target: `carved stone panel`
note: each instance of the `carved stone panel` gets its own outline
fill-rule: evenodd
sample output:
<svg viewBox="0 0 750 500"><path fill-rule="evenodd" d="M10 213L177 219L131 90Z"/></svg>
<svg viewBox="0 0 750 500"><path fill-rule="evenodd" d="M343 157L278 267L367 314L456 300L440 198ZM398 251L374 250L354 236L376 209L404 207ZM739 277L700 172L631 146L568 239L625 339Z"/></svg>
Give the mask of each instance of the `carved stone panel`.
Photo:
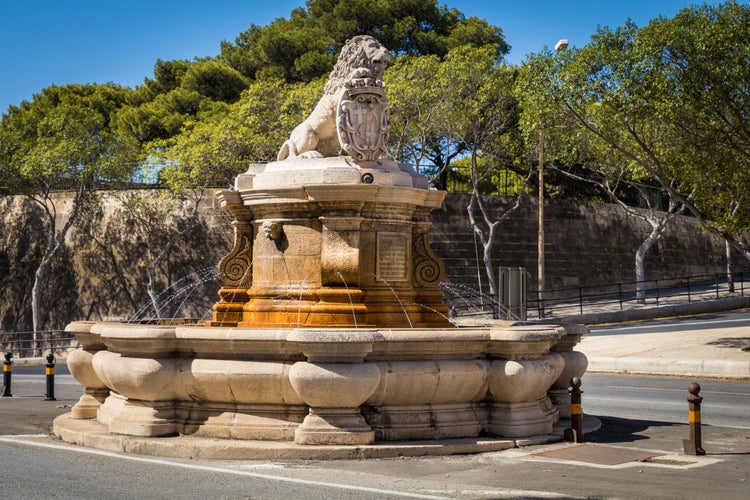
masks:
<svg viewBox="0 0 750 500"><path fill-rule="evenodd" d="M234 244L232 250L220 261L219 268L220 277L225 285L235 287L249 287L252 282L251 268L252 258L252 227L249 220L243 220L237 219L233 221L234 233Z"/></svg>
<svg viewBox="0 0 750 500"><path fill-rule="evenodd" d="M408 237L404 234L398 233L378 233L377 238L377 248L376 273L378 279L386 281L403 281L407 280L409 253Z"/></svg>
<svg viewBox="0 0 750 500"><path fill-rule="evenodd" d="M414 239L414 259L415 263L414 268L414 276L416 283L422 286L438 286L443 279L445 273L444 266L441 260L434 254L429 246L429 242L427 233L426 231L416 235Z"/></svg>

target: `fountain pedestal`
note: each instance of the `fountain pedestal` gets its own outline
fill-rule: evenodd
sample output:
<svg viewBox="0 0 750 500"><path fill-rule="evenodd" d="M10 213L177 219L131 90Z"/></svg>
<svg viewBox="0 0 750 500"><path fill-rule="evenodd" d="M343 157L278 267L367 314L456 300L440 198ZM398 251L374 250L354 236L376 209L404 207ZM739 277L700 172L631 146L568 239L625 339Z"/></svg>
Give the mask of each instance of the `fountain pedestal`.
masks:
<svg viewBox="0 0 750 500"><path fill-rule="evenodd" d="M428 189L425 177L415 173L411 167L388 160L356 162L347 157L290 160L251 166L247 173L237 177L235 189L218 193L221 206L234 215L235 241L233 249L219 266L227 286L220 291L221 300L215 306L211 325L227 325L245 327L418 327L451 328L439 285L444 275L443 263L431 251L428 240L429 212L441 206L445 193Z"/></svg>

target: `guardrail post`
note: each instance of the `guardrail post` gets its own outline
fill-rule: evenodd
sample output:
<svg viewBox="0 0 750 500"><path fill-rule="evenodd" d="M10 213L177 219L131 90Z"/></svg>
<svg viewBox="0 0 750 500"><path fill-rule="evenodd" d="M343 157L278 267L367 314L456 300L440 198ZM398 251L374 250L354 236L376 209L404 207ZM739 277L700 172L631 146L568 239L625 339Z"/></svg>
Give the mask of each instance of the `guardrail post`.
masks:
<svg viewBox="0 0 750 500"><path fill-rule="evenodd" d="M12 397L11 390L12 361L12 353L9 351L4 354L5 359L3 363L3 375L4 391L2 397Z"/></svg>
<svg viewBox="0 0 750 500"><path fill-rule="evenodd" d="M51 353L46 356L47 363L45 364L46 384L46 388L45 401L55 401L56 399L54 395L54 384L55 364L55 360L54 355Z"/></svg>
<svg viewBox="0 0 750 500"><path fill-rule="evenodd" d="M564 434L565 441L577 443L583 443L583 433L582 422L583 416L581 400L581 395L583 391L580 390L581 380L579 377L573 377L570 381L571 386L569 390L571 398L571 428L565 429Z"/></svg>
<svg viewBox="0 0 750 500"><path fill-rule="evenodd" d="M687 398L689 409L689 440L683 440L683 445L684 453L688 455L705 455L706 453L702 447L701 438L701 419L700 408L703 398L698 395L701 389L699 384L695 383L691 383L688 387L689 396Z"/></svg>

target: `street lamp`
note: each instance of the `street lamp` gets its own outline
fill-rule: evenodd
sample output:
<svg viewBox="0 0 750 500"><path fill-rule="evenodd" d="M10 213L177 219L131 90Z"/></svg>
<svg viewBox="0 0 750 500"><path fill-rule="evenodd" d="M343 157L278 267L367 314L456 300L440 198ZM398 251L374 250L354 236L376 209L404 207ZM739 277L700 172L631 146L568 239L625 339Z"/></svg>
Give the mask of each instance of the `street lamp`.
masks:
<svg viewBox="0 0 750 500"><path fill-rule="evenodd" d="M544 134L540 128L539 135L538 158L538 273L537 294L539 318L544 317L544 304L545 272L545 258L544 211L544 168L543 170L544 154L543 146L544 140ZM568 39L561 39L555 45L555 53L566 50L568 46Z"/></svg>

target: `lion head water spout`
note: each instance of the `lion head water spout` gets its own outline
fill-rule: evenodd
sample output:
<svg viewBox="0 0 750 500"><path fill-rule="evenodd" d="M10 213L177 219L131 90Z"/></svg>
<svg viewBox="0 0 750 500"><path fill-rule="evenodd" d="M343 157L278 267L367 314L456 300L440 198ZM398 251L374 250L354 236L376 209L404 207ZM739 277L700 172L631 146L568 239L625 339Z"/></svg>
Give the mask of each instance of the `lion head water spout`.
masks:
<svg viewBox="0 0 750 500"><path fill-rule="evenodd" d="M55 433L69 441L156 454L231 458L345 456L354 448L360 457L385 453L375 441L431 440L490 436L491 444L450 448L459 452L510 448L518 437L548 435L567 405L567 380L586 371L586 358L572 349L586 328L545 325L523 326L491 321L456 328L442 299L443 263L432 253L428 243L429 213L442 204L444 193L429 188L426 179L409 166L396 163L386 151L390 115L381 77L388 53L372 37L355 37L342 52L325 93L312 115L292 133L275 162L251 166L236 179L234 188L217 193L222 207L234 216L234 245L218 266L223 285L208 325L136 325L76 322L68 326L83 346L68 358L71 372L86 390L70 414L55 420ZM427 453L412 443L387 447L394 455ZM261 450L269 440L292 443ZM178 446L166 445L174 434L183 436ZM231 446L215 444L232 439ZM334 156L340 148L348 155Z"/></svg>

